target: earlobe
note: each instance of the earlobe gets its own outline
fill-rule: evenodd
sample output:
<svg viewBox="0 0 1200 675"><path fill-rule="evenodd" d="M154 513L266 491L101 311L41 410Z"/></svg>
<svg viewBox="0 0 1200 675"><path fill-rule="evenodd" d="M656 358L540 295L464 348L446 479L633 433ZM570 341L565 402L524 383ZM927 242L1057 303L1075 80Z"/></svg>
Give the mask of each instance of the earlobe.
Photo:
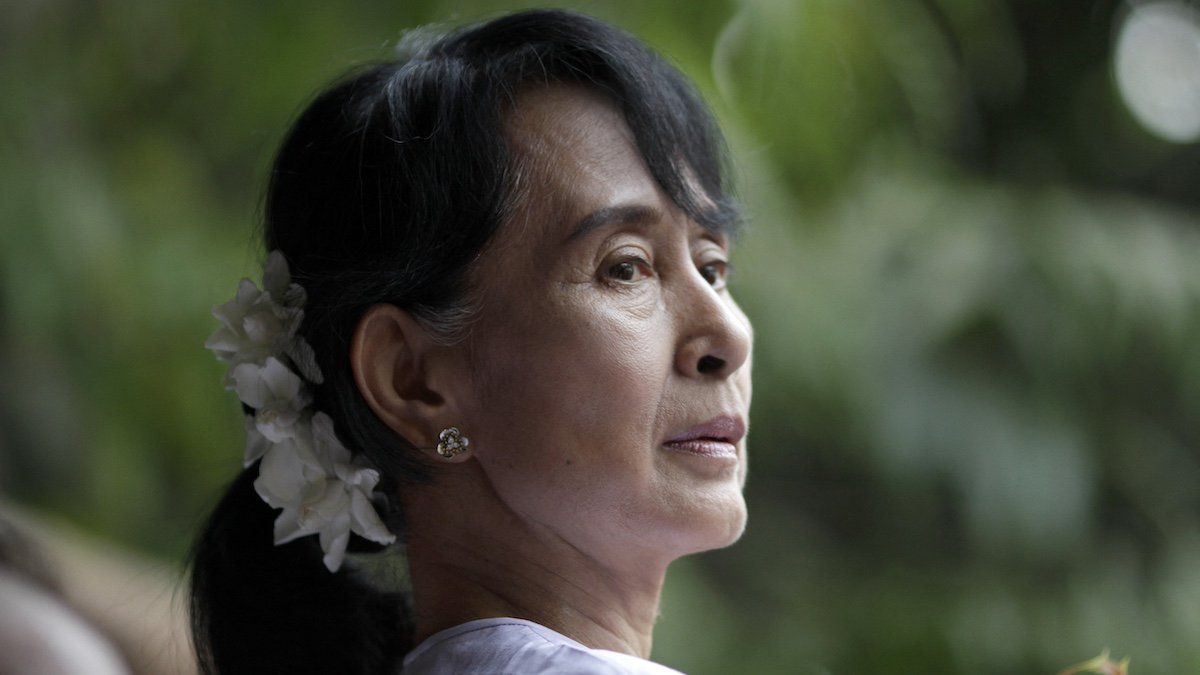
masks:
<svg viewBox="0 0 1200 675"><path fill-rule="evenodd" d="M456 427L450 427L441 431L436 449L437 454L446 461L453 462L465 461L470 454L470 440Z"/></svg>
<svg viewBox="0 0 1200 675"><path fill-rule="evenodd" d="M426 376L426 357L433 344L421 326L405 311L391 304L380 304L369 308L359 321L354 331L349 354L354 379L359 391L376 416L395 432L417 447L435 445L438 426L434 423L445 404L444 397L430 388Z"/></svg>

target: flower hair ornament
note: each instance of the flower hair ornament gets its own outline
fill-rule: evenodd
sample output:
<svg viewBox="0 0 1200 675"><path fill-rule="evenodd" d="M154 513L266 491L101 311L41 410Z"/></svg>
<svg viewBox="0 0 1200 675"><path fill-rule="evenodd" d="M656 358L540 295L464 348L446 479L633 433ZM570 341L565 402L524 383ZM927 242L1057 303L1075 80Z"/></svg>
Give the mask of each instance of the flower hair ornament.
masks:
<svg viewBox="0 0 1200 675"><path fill-rule="evenodd" d="M380 476L376 470L360 464L338 438L329 415L314 409L308 383L319 384L324 381L311 346L296 332L303 320L306 294L302 286L291 281L285 256L278 250L270 252L264 270L261 291L250 279L241 280L234 300L213 308L213 315L223 324L204 343L229 369L224 381L225 388L236 391L241 401L256 411L244 419L247 436L244 466L260 461L255 490L269 506L283 510L274 522L274 544L280 545L304 536L318 534L324 565L332 573L341 567L351 532L383 545L396 541L382 522L371 499Z"/></svg>

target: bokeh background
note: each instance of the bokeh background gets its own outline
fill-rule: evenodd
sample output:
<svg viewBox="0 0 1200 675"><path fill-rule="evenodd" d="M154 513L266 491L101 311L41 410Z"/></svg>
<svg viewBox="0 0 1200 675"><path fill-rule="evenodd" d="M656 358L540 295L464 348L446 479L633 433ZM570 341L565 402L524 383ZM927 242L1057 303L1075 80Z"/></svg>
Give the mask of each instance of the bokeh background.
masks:
<svg viewBox="0 0 1200 675"><path fill-rule="evenodd" d="M630 0L562 3L623 25L671 57L706 92L729 136L751 225L735 257L734 289L757 328L748 531L738 546L679 562L669 578L653 657L690 673L1050 673L1108 648L1131 657L1133 674L1200 672L1200 13L1191 2L984 0ZM253 238L267 163L289 120L320 86L353 64L386 55L407 27L487 17L519 5L492 1L89 2L16 0L0 6L0 488L10 503L177 575L193 532L239 465L243 440L237 400L219 386L223 369L201 345L214 326L209 307L230 297L240 276L257 276L260 252Z"/></svg>

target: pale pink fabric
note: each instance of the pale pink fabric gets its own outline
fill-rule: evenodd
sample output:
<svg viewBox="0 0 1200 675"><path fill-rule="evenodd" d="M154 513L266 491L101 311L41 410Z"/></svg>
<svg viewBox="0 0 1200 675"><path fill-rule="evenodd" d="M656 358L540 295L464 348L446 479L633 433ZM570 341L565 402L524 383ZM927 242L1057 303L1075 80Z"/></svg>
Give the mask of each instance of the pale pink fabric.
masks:
<svg viewBox="0 0 1200 675"><path fill-rule="evenodd" d="M650 661L614 651L588 648L580 643L537 623L517 618L491 618L472 621L439 632L429 637L405 657L402 675L447 675L464 673L521 674L553 673L567 675L683 675L678 671Z"/></svg>

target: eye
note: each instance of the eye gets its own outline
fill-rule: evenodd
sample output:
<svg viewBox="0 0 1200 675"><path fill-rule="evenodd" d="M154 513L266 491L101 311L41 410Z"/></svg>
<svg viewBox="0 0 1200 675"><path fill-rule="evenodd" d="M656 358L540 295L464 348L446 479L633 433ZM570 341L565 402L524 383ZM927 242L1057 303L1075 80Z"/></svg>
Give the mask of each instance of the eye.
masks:
<svg viewBox="0 0 1200 675"><path fill-rule="evenodd" d="M648 275L648 263L641 259L627 259L609 266L606 270L606 274L609 279L624 283L633 283Z"/></svg>
<svg viewBox="0 0 1200 675"><path fill-rule="evenodd" d="M616 260L602 269L602 275L605 281L621 284L633 284L653 275L653 268L639 248L625 248L609 260Z"/></svg>
<svg viewBox="0 0 1200 675"><path fill-rule="evenodd" d="M613 278L623 281L633 281L637 274L637 269L634 263L626 261L616 264L609 268L609 275Z"/></svg>
<svg viewBox="0 0 1200 675"><path fill-rule="evenodd" d="M729 272L729 264L721 260L715 260L698 266L698 270L703 278L712 286L719 290L725 286Z"/></svg>

